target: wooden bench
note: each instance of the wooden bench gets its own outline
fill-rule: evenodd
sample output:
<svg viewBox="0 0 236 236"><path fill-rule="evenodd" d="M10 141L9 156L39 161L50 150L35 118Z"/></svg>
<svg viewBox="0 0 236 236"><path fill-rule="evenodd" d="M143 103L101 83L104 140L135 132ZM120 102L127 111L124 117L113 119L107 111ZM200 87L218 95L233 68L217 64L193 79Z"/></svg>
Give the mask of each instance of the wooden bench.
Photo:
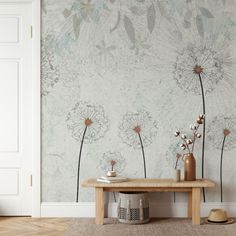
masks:
<svg viewBox="0 0 236 236"><path fill-rule="evenodd" d="M189 218L192 218L192 224L196 225L200 225L200 216L201 188L206 188L216 186L214 182L210 180L204 179L193 181L186 181L176 182L171 179L130 179L126 182L114 183L105 183L97 182L96 179L87 179L82 182L82 187L94 187L96 191L96 224L103 224L104 216L104 192L118 192L122 191L127 192L137 191L154 192L188 192L188 210L187 214Z"/></svg>

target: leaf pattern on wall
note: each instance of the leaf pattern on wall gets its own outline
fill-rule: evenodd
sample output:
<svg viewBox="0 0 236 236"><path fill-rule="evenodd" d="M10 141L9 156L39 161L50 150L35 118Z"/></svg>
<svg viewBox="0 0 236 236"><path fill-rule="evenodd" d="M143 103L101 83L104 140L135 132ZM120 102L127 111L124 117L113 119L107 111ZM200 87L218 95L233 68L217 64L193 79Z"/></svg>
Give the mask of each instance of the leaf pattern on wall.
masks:
<svg viewBox="0 0 236 236"><path fill-rule="evenodd" d="M203 7L199 7L199 9L202 15L208 18L214 18L214 17L211 12L207 9Z"/></svg>
<svg viewBox="0 0 236 236"><path fill-rule="evenodd" d="M149 31L151 34L153 30L155 25L156 17L156 13L155 8L153 4L151 4L149 8L148 6L147 15L147 22Z"/></svg>
<svg viewBox="0 0 236 236"><path fill-rule="evenodd" d="M73 27L75 38L78 39L79 38L80 30L80 21L78 17L76 16L78 15L74 15L73 18Z"/></svg>
<svg viewBox="0 0 236 236"><path fill-rule="evenodd" d="M116 30L120 23L120 17L121 19L120 11L118 11L117 19L116 23L113 28L110 29L110 32L112 32Z"/></svg>
<svg viewBox="0 0 236 236"><path fill-rule="evenodd" d="M135 30L132 22L125 14L124 19L124 26L127 34L131 42L135 45Z"/></svg>
<svg viewBox="0 0 236 236"><path fill-rule="evenodd" d="M184 18L183 27L186 28L186 29L191 27L191 23L192 11L188 9L184 16Z"/></svg>
<svg viewBox="0 0 236 236"><path fill-rule="evenodd" d="M192 11L188 9L185 14L184 16L184 20L189 21L191 20L192 15Z"/></svg>
<svg viewBox="0 0 236 236"><path fill-rule="evenodd" d="M144 14L145 14L145 10L143 8L136 6L132 6L128 9L135 15L140 16Z"/></svg>
<svg viewBox="0 0 236 236"><path fill-rule="evenodd" d="M162 2L161 2L158 0L157 3L157 5L162 16L168 20L170 20L170 16L169 16L165 7Z"/></svg>
<svg viewBox="0 0 236 236"><path fill-rule="evenodd" d="M47 12L45 0L42 0L42 5L41 3L42 10L46 15L47 13Z"/></svg>
<svg viewBox="0 0 236 236"><path fill-rule="evenodd" d="M202 19L200 15L197 15L196 18L196 24L198 32L201 37L204 37L204 30L203 23Z"/></svg>
<svg viewBox="0 0 236 236"><path fill-rule="evenodd" d="M71 11L66 8L65 8L63 12L62 13L65 18L69 17L71 15Z"/></svg>

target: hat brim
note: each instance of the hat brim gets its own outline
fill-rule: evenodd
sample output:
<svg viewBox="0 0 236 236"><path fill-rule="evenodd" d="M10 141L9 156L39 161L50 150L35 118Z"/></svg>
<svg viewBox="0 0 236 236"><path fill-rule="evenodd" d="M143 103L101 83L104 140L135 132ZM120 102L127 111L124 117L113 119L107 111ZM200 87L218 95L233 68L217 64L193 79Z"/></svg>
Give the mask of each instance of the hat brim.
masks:
<svg viewBox="0 0 236 236"><path fill-rule="evenodd" d="M205 218L204 222L208 224L216 225L220 225L231 224L235 222L233 219L229 219L225 222L217 222L209 221L208 218Z"/></svg>

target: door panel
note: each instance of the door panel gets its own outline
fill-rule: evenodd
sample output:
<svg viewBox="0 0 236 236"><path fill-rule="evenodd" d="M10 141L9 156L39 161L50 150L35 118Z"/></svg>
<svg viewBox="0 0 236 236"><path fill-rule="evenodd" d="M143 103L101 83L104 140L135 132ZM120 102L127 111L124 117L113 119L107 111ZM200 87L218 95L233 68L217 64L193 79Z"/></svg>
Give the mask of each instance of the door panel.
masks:
<svg viewBox="0 0 236 236"><path fill-rule="evenodd" d="M32 79L32 61L31 18L31 4L19 4L0 4L0 113L0 190L0 215L31 215L31 182L30 177L31 173L32 153Z"/></svg>
<svg viewBox="0 0 236 236"><path fill-rule="evenodd" d="M19 152L19 147L18 143L19 139L18 135L19 135L18 129L20 128L18 123L19 117L18 111L19 107L18 101L19 87L19 61L13 60L0 60L0 75L5 78L0 80L0 103L1 111L2 117L1 115L0 132L0 152Z"/></svg>

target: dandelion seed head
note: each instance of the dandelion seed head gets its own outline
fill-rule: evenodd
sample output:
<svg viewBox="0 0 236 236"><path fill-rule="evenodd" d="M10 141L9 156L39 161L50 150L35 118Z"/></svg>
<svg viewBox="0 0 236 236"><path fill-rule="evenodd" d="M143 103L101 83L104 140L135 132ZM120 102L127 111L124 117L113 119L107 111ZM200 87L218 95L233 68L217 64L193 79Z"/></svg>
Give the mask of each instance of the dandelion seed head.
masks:
<svg viewBox="0 0 236 236"><path fill-rule="evenodd" d="M200 75L203 71L203 69L200 65L196 65L193 70L195 74L196 74Z"/></svg>
<svg viewBox="0 0 236 236"><path fill-rule="evenodd" d="M194 94L201 94L201 91L199 81L199 76L200 74L203 84L204 88L204 92L207 93L213 91L221 80L224 78L224 64L222 63L222 59L217 50L215 50L213 46L201 45L188 45L178 52L174 65L173 70L173 74L178 86L186 92L190 92Z"/></svg>
<svg viewBox="0 0 236 236"><path fill-rule="evenodd" d="M86 126L89 126L93 123L91 119L90 118L86 118L84 122Z"/></svg>
<svg viewBox="0 0 236 236"><path fill-rule="evenodd" d="M115 160L111 160L110 163L113 167L116 163L116 161Z"/></svg>
<svg viewBox="0 0 236 236"><path fill-rule="evenodd" d="M228 136L230 134L230 130L226 128L224 128L223 132L224 136Z"/></svg>
<svg viewBox="0 0 236 236"><path fill-rule="evenodd" d="M141 132L141 128L138 124L138 126L135 126L133 130L138 134Z"/></svg>

